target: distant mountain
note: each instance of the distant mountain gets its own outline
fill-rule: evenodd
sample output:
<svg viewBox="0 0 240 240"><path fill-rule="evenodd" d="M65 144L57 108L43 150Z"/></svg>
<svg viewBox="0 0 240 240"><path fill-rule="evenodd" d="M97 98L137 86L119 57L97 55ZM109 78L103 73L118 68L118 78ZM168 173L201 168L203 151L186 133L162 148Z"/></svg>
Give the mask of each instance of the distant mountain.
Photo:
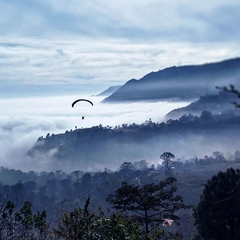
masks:
<svg viewBox="0 0 240 240"><path fill-rule="evenodd" d="M94 96L108 96L112 94L122 86L120 85L116 85L118 86L112 86L100 93Z"/></svg>
<svg viewBox="0 0 240 240"><path fill-rule="evenodd" d="M193 115L200 116L203 111L209 111L213 113L214 114L219 114L226 113L230 115L234 114L235 115L240 114L240 111L236 109L235 105L232 103L238 100L236 95L230 93L222 92L217 93L219 94L210 95L206 95L201 97L197 100L185 107L180 108L173 110L170 112L165 116L165 120L170 119L177 119L184 115L192 114Z"/></svg>
<svg viewBox="0 0 240 240"><path fill-rule="evenodd" d="M179 99L184 100L198 98L203 95L216 92L215 86L219 86L233 84L237 86L240 78L240 58L236 58L214 63L207 63L202 65L176 66L171 67L155 72L151 72L139 80L133 79L128 81L111 95L103 100L103 102L117 102L136 101L172 99Z"/></svg>

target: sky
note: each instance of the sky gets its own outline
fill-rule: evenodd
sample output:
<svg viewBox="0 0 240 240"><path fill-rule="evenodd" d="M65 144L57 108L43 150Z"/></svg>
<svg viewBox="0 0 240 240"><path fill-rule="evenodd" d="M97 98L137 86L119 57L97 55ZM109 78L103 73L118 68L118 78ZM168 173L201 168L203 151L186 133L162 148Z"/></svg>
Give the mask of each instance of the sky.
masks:
<svg viewBox="0 0 240 240"><path fill-rule="evenodd" d="M39 136L49 133L59 133L76 127L88 127L100 124L113 126L124 123L143 122L151 118L155 121L160 121L167 112L175 108L186 105L186 103L169 103L164 105L158 102L141 105L130 104L113 106L101 105L98 99L93 99L99 106L92 112L85 112L88 121L81 121L78 110L70 107L72 101L77 98L85 96L89 98L94 94L98 94L111 86L120 85L133 78L139 79L150 72L159 70L172 66L207 63L236 57L240 57L240 33L238 24L240 20L240 0L219 0L201 1L179 0L115 0L0 0L0 141L1 145L0 158L0 165L13 168L28 169L22 157L33 144ZM160 109L157 113L153 109Z"/></svg>
<svg viewBox="0 0 240 240"><path fill-rule="evenodd" d="M240 39L240 33L238 28L240 5L239 0L215 0L207 1L173 0L131 0L127 1L95 0L0 0L0 93L2 97L11 97L76 93L83 92L96 93L104 90L111 85L120 85L133 78L138 79L152 71L157 71L175 65L198 64L238 57L240 53L239 43Z"/></svg>

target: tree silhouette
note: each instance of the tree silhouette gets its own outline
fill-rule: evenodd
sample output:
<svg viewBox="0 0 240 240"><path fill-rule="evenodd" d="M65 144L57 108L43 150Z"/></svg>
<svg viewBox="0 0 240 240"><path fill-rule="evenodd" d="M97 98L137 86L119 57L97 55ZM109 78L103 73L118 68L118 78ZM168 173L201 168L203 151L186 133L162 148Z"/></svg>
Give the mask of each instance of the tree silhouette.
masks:
<svg viewBox="0 0 240 240"><path fill-rule="evenodd" d="M11 201L1 197L0 202L0 239L30 239L37 240L35 239L42 240L46 238L48 232L49 226L46 221L46 211L38 212L34 215L33 210L31 203L26 200L21 207L16 205L15 203Z"/></svg>
<svg viewBox="0 0 240 240"><path fill-rule="evenodd" d="M162 165L166 166L165 167L166 172L168 173L172 172L171 171L173 160L175 157L171 152L164 152L160 157L160 159L163 159Z"/></svg>
<svg viewBox="0 0 240 240"><path fill-rule="evenodd" d="M94 212L89 209L90 197L87 198L84 208L78 207L69 212L65 211L61 213L61 217L58 221L57 228L53 230L57 239L83 240L87 240L90 239L94 240L101 239L114 239L119 240L126 239L141 240L141 233L139 229L137 224L133 222L130 218L123 218L120 214L114 213L109 216L104 215L106 214L99 207L99 214Z"/></svg>
<svg viewBox="0 0 240 240"><path fill-rule="evenodd" d="M202 195L200 197L200 202L197 206L194 211L195 225L200 235L203 239L230 239L234 240L236 239L240 239L240 231L239 227L240 223L240 170L235 170L231 168L224 172L220 172L216 175L212 177L212 179L207 181L204 188Z"/></svg>
<svg viewBox="0 0 240 240"><path fill-rule="evenodd" d="M132 185L123 182L121 187L117 189L115 193L108 196L107 201L113 205L113 208L119 211L124 214L129 215L134 219L145 227L145 231L147 235L148 235L155 230L158 230L162 224L166 223L166 219L170 219L176 221L180 218L176 214L177 211L184 208L189 208L183 202L182 196L174 195L177 189L174 183L177 179L170 177L165 180L161 181L157 184L149 184L142 186L132 184Z"/></svg>
<svg viewBox="0 0 240 240"><path fill-rule="evenodd" d="M234 85L230 84L229 87L223 86L225 87L216 87L216 88L225 92L232 93L236 95L237 95L238 98L240 98L240 91L237 89L236 89ZM232 103L238 108L240 108L240 103L235 101L233 102Z"/></svg>

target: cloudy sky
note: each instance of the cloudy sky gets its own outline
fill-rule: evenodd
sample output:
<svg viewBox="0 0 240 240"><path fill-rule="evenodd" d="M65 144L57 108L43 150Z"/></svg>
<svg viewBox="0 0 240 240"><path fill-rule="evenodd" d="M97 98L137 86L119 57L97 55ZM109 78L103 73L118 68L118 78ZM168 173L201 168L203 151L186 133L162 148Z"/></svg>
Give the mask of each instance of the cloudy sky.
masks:
<svg viewBox="0 0 240 240"><path fill-rule="evenodd" d="M173 0L132 0L126 1L94 0L0 0L0 93L2 97L60 94L66 93L87 92L97 93L112 85L122 84L132 78L138 79L150 72L159 70L173 65L198 64L240 56L240 33L238 27L240 20L240 2L236 0L215 0L207 1Z"/></svg>
<svg viewBox="0 0 240 240"><path fill-rule="evenodd" d="M199 64L233 58L240 56L240 33L239 29L240 15L240 0L212 0L208 1L178 0L71 0L0 0L0 142L1 146L0 157L0 166L28 169L34 166L38 168L37 164L27 165L23 156L40 135L45 136L48 132L53 133L64 132L76 126L83 127L100 124L113 126L121 123L142 122L150 118L154 121L160 121L167 112L186 103L162 105L162 103L154 103L142 105L119 105L112 107L99 105L94 111L86 114L86 122L81 121L78 110L70 108L71 102L80 95L89 96L96 94L113 85L120 85L133 78L139 79L148 73L176 65Z"/></svg>

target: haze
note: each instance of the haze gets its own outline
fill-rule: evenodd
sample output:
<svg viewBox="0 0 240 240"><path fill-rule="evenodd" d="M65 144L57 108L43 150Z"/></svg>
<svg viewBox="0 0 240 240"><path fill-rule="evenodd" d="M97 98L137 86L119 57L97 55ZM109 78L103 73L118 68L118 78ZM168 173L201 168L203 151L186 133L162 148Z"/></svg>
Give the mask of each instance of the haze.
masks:
<svg viewBox="0 0 240 240"><path fill-rule="evenodd" d="M33 163L27 164L26 154L40 136L45 137L48 133L52 134L63 133L72 129L79 128L84 128L101 125L106 126L115 126L129 123L142 123L150 119L155 122L162 121L165 114L174 109L181 106L185 106L188 102L171 103L161 102L145 103L115 104L105 104L99 103L104 97L81 96L81 99L85 97L89 99L94 103L93 107L89 104L83 102L77 103L73 109L70 104L80 96L54 96L56 97L32 98L9 99L0 100L0 105L4 107L0 119L0 141L1 145L0 160L0 165L5 167L14 168L25 170L35 170L37 171L46 170L48 165ZM86 117L82 120L82 116Z"/></svg>

